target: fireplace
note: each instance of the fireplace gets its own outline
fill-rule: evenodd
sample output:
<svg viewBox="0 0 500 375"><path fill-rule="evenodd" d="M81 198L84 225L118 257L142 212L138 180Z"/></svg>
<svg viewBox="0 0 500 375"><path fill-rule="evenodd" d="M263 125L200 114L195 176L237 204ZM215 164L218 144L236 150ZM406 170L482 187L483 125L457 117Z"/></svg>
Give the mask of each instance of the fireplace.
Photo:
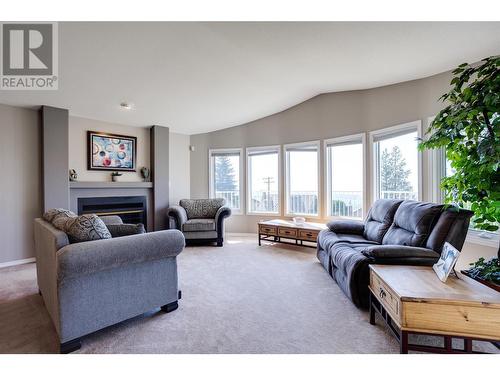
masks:
<svg viewBox="0 0 500 375"><path fill-rule="evenodd" d="M146 196L116 196L112 197L98 197L78 198L78 215L92 213L101 216L117 215L121 217L124 223L130 223L134 224L141 223L147 228L147 200Z"/></svg>

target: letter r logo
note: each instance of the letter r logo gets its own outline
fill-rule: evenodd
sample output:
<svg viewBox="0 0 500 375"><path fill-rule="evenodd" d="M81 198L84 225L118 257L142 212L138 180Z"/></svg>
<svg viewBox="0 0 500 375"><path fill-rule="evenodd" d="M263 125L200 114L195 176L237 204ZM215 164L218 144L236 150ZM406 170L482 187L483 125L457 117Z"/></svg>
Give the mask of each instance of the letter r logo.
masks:
<svg viewBox="0 0 500 375"><path fill-rule="evenodd" d="M53 74L53 24L3 24L2 33L3 58L2 62L3 70L2 75L36 75L41 76Z"/></svg>

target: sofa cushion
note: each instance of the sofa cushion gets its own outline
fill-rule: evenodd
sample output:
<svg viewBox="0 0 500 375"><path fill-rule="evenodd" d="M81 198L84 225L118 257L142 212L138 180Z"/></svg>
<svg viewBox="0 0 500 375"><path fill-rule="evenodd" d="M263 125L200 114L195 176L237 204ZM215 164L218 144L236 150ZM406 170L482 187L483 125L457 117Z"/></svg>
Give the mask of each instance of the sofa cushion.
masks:
<svg viewBox="0 0 500 375"><path fill-rule="evenodd" d="M399 206L403 201L402 200L384 199L376 200L368 213L366 220L363 234L366 239L380 243L391 225L395 214Z"/></svg>
<svg viewBox="0 0 500 375"><path fill-rule="evenodd" d="M386 245L390 244L420 247L424 245L439 217L443 209L443 205L414 201L405 201L398 206L393 223L383 238L382 244Z"/></svg>
<svg viewBox="0 0 500 375"><path fill-rule="evenodd" d="M217 198L215 199L184 199L180 201L180 206L186 210L187 218L189 219L210 218L214 218L219 208L224 205L225 201L223 198Z"/></svg>
<svg viewBox="0 0 500 375"><path fill-rule="evenodd" d="M96 214L85 214L80 216L67 219L65 226L65 231L68 236L71 243L83 242L104 239L108 239L112 238L111 234L102 220Z"/></svg>
<svg viewBox="0 0 500 375"><path fill-rule="evenodd" d="M363 244L368 246L378 244L377 242L368 240L361 235L336 233L327 229L321 231L318 236L317 240L320 247L327 251L329 251L334 245L338 243L359 244Z"/></svg>
<svg viewBox="0 0 500 375"><path fill-rule="evenodd" d="M187 232L208 231L214 231L215 229L215 220L213 219L191 219L186 221L183 225L183 231Z"/></svg>

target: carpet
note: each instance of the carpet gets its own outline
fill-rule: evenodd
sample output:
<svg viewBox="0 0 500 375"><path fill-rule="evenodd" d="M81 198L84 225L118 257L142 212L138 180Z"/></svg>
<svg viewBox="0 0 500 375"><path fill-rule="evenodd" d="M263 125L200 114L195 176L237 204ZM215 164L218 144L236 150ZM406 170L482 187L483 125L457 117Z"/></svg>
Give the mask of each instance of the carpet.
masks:
<svg viewBox="0 0 500 375"><path fill-rule="evenodd" d="M178 256L179 280L182 297L177 310L168 314L155 310L85 337L82 341L82 348L76 353L399 353L399 345L379 319L376 326L369 325L367 312L357 309L345 296L317 261L314 249L277 244L269 244L259 247L255 238L243 237L229 237L222 248L208 246L188 247ZM37 292L35 264L0 269L0 353L57 353L58 339L42 300ZM475 350L499 352L495 347L488 343L474 342ZM418 342L436 342L434 337L420 337Z"/></svg>

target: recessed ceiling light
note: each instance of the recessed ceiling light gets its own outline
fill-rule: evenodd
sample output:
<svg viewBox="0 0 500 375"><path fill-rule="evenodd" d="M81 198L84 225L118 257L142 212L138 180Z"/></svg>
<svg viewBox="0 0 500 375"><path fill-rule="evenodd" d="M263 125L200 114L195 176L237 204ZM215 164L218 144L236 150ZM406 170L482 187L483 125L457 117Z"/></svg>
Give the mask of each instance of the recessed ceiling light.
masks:
<svg viewBox="0 0 500 375"><path fill-rule="evenodd" d="M121 104L120 102L120 107L123 109L129 110L132 109L132 105L131 104L126 102L122 102Z"/></svg>

